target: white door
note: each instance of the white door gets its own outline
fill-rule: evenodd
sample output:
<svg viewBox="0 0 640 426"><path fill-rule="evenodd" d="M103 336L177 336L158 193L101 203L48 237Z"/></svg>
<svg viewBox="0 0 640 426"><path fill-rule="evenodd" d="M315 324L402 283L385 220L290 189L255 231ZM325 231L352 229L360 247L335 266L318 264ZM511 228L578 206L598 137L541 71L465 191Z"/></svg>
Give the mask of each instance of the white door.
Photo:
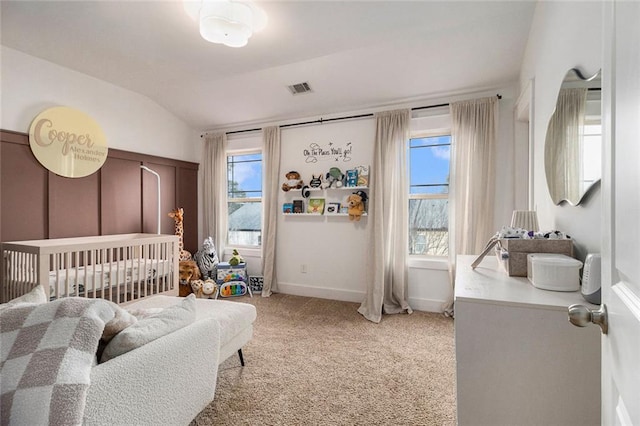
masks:
<svg viewBox="0 0 640 426"><path fill-rule="evenodd" d="M605 115L605 171L602 190L602 205L604 222L603 275L602 302L608 312L608 334L602 336L602 424L607 425L640 425L640 2L634 1L605 2L604 42L603 93Z"/></svg>

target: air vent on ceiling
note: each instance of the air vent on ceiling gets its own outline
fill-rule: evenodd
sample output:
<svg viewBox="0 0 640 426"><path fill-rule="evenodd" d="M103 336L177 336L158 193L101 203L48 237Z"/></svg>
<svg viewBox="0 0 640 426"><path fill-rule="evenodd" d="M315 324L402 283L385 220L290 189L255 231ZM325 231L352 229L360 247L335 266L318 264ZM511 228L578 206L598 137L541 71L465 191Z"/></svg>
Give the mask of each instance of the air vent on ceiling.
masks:
<svg viewBox="0 0 640 426"><path fill-rule="evenodd" d="M305 93L312 92L312 90L308 82L302 82L304 83L292 84L294 85L289 85L288 88L293 95L295 95Z"/></svg>

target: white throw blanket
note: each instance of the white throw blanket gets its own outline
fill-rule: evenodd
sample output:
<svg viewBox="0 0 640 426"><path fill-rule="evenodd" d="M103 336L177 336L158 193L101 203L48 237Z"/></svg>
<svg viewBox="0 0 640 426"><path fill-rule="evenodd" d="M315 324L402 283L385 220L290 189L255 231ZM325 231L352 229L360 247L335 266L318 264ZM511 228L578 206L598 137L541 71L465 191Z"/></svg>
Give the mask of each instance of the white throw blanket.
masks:
<svg viewBox="0 0 640 426"><path fill-rule="evenodd" d="M99 299L66 298L39 305L26 305L4 310L0 314L0 371L1 425L73 425L82 423L87 392L90 382L90 375L98 343L106 323L114 317L114 311L108 302Z"/></svg>

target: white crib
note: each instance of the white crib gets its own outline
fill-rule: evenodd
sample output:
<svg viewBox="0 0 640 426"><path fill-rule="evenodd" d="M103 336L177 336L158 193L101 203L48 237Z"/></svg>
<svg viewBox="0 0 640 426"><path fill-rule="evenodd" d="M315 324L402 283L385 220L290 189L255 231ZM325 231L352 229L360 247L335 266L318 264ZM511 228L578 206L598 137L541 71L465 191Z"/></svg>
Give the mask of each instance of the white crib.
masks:
<svg viewBox="0 0 640 426"><path fill-rule="evenodd" d="M62 297L75 296L107 299L119 304L154 294L177 294L179 263L178 237L170 235L144 234L140 233L87 237L7 242L1 243L2 263L0 290L0 303L5 302L28 292L38 284L42 284L52 300Z"/></svg>

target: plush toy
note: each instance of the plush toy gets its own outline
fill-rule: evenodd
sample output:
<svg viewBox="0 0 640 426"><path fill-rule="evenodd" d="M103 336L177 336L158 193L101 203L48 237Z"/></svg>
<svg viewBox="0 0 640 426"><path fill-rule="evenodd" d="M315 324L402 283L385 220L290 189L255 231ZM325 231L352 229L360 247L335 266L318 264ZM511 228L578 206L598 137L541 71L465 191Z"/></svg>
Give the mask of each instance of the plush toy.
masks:
<svg viewBox="0 0 640 426"><path fill-rule="evenodd" d="M211 279L208 279L203 283L202 290L203 297L208 298L215 297L216 286L215 282Z"/></svg>
<svg viewBox="0 0 640 426"><path fill-rule="evenodd" d="M190 260L186 261L179 261L179 297L185 297L192 293L193 291L190 283L195 280L199 280L201 277L199 268L195 261Z"/></svg>
<svg viewBox="0 0 640 426"><path fill-rule="evenodd" d="M244 259L242 258L236 248L235 250L234 248L232 257L229 260L229 264L232 266L236 266L240 264L240 263L244 263Z"/></svg>
<svg viewBox="0 0 640 426"><path fill-rule="evenodd" d="M296 171L290 171L285 175L287 180L282 186L282 190L286 192L292 189L301 189L304 184L302 179L301 181L300 174Z"/></svg>
<svg viewBox="0 0 640 426"><path fill-rule="evenodd" d="M190 284L192 289L192 292L197 296L195 297L200 298L202 295L202 290L204 282L200 279L196 280L192 280Z"/></svg>
<svg viewBox="0 0 640 426"><path fill-rule="evenodd" d="M326 175L326 180L324 184L324 189L330 188L333 186L336 188L341 188L343 185L344 175L339 168L335 167L331 167L329 171Z"/></svg>
<svg viewBox="0 0 640 426"><path fill-rule="evenodd" d="M310 181L309 186L313 188L320 188L322 184L322 178L321 180L322 174L317 175L319 176L313 175L312 174L312 178Z"/></svg>
<svg viewBox="0 0 640 426"><path fill-rule="evenodd" d="M214 277L219 260L215 245L212 237L208 237L203 242L203 248L195 253L194 258L199 268L203 278L212 278Z"/></svg>
<svg viewBox="0 0 640 426"><path fill-rule="evenodd" d="M362 191L358 191L349 195L348 199L348 209L349 219L352 221L359 221L361 217L364 212L364 204L366 201L367 197L366 193Z"/></svg>
<svg viewBox="0 0 640 426"><path fill-rule="evenodd" d="M175 225L175 233L179 238L178 244L179 252L179 260L182 261L192 260L192 256L190 252L184 249L184 244L183 240L184 232L184 226L183 222L184 218L184 212L183 208L177 208L177 209L168 213L168 216L174 219Z"/></svg>

